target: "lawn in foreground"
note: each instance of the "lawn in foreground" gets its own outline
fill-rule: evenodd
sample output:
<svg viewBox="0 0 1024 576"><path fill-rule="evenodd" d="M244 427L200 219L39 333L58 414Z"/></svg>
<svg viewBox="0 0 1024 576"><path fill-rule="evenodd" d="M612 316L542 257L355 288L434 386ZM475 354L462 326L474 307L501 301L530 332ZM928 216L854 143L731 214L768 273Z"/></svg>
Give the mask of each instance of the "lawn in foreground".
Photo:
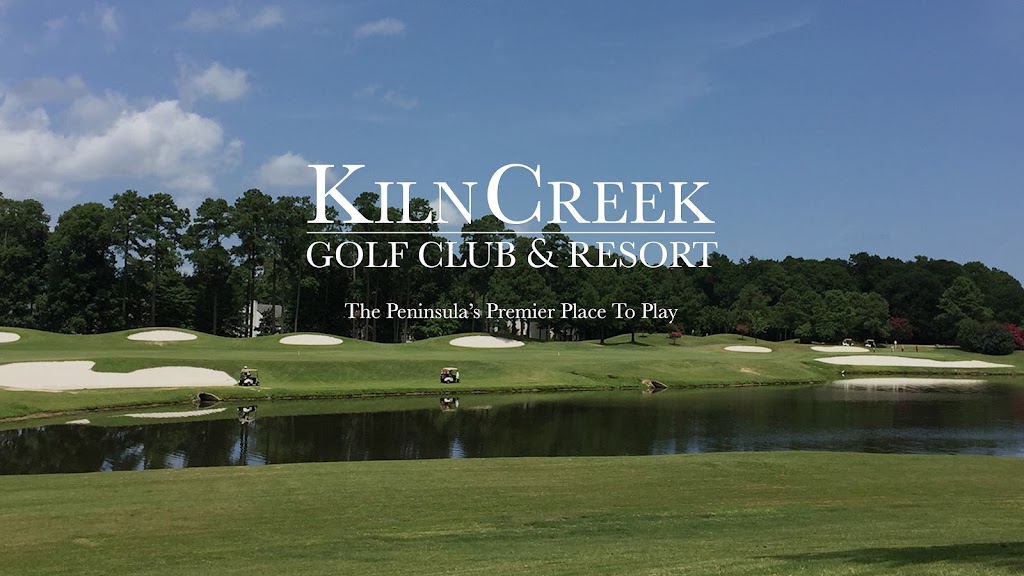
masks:
<svg viewBox="0 0 1024 576"><path fill-rule="evenodd" d="M505 459L362 462L0 478L0 559L11 574L441 574L916 574L1009 574L1024 570L1024 460L988 457L880 455L813 453L734 453L659 457Z"/></svg>

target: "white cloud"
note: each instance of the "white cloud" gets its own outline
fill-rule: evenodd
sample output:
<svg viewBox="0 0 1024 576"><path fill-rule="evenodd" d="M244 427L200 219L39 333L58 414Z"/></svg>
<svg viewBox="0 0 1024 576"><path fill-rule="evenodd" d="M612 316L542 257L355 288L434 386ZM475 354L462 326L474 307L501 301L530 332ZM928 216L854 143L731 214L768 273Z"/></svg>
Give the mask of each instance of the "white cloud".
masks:
<svg viewBox="0 0 1024 576"><path fill-rule="evenodd" d="M120 28L119 15L115 7L103 3L96 5L96 13L98 18L101 31L109 37L117 34Z"/></svg>
<svg viewBox="0 0 1024 576"><path fill-rule="evenodd" d="M403 21L393 18L384 18L378 20L367 22L358 27L355 31L354 36L359 39L377 36L393 36L402 34L406 27Z"/></svg>
<svg viewBox="0 0 1024 576"><path fill-rule="evenodd" d="M266 6L261 9L250 17L246 23L250 30L262 30L278 26L284 22L283 14L280 8L276 6Z"/></svg>
<svg viewBox="0 0 1024 576"><path fill-rule="evenodd" d="M121 18L116 8L104 3L98 3L95 8L95 17L100 30L103 34L105 38L107 51L113 49L115 40L119 34L121 27Z"/></svg>
<svg viewBox="0 0 1024 576"><path fill-rule="evenodd" d="M87 93L88 90L83 80L76 75L60 78L50 76L34 78L17 84L5 93L4 106L11 106L15 104L22 106L29 106L41 103L72 100Z"/></svg>
<svg viewBox="0 0 1024 576"><path fill-rule="evenodd" d="M187 102L200 99L211 99L223 102L237 100L246 94L249 88L247 72L239 68L232 69L224 67L219 62L215 62L204 70L197 72L191 72L183 67L179 81L179 88L182 98Z"/></svg>
<svg viewBox="0 0 1024 576"><path fill-rule="evenodd" d="M271 158L258 169L257 178L261 185L274 186L299 186L315 184L315 172L307 166L313 164L297 154L288 152Z"/></svg>
<svg viewBox="0 0 1024 576"><path fill-rule="evenodd" d="M383 90L379 85L374 84L363 87L352 94L356 100L371 100L405 111L409 111L415 109L418 105L418 101L414 98L406 96L394 89Z"/></svg>
<svg viewBox="0 0 1024 576"><path fill-rule="evenodd" d="M418 102L416 99L404 96L395 90L387 90L381 97L381 101L384 103L399 109L408 111L418 107Z"/></svg>
<svg viewBox="0 0 1024 576"><path fill-rule="evenodd" d="M461 231L463 226L468 223L462 214L448 198L444 196L434 196L429 202L430 208L437 215L448 222L438 224L440 232L454 232Z"/></svg>
<svg viewBox="0 0 1024 576"><path fill-rule="evenodd" d="M377 94L380 89L379 85L374 84L368 85L360 89L353 93L353 98L360 100L371 99Z"/></svg>
<svg viewBox="0 0 1024 576"><path fill-rule="evenodd" d="M123 95L111 92L101 95L83 93L65 105L35 106L20 105L8 106L12 92L0 93L5 103L0 108L0 190L11 196L67 197L73 195L77 185L109 178L152 179L174 191L193 193L213 191L214 173L236 161L242 147L239 141L227 142L219 122L185 110L177 100L156 101L140 106L131 106ZM55 128L50 118L52 114L66 121L57 123L65 128ZM46 86L49 80L27 84Z"/></svg>
<svg viewBox="0 0 1024 576"><path fill-rule="evenodd" d="M209 31L225 29L229 30L254 31L262 31L281 25L284 21L284 15L282 10L279 6L273 5L264 6L254 11L242 11L236 4L231 4L219 9L209 9L197 8L192 11L183 23L184 28L199 31Z"/></svg>
<svg viewBox="0 0 1024 576"><path fill-rule="evenodd" d="M65 112L69 130L82 134L101 132L114 123L129 106L127 99L121 94L114 92L108 92L101 96L90 93L85 94L73 100L68 106Z"/></svg>
<svg viewBox="0 0 1024 576"><path fill-rule="evenodd" d="M44 35L45 39L51 41L55 41L59 40L63 32L67 26L68 20L67 15L47 20L43 23Z"/></svg>

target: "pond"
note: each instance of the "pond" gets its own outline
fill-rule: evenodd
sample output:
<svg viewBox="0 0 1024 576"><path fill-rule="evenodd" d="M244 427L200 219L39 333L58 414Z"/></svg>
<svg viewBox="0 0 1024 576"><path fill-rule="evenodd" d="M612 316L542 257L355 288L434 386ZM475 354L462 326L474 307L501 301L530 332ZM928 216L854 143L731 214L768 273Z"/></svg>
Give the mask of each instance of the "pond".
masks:
<svg viewBox="0 0 1024 576"><path fill-rule="evenodd" d="M978 454L1024 457L1024 382L961 383L921 387L898 380L895 386L865 387L844 383L822 386L671 390L651 395L631 391L488 395L461 395L458 408L443 409L437 396L303 402L289 401L263 402L250 407L220 404L191 418L166 419L95 413L63 419L90 418L90 425L47 424L0 430L0 474L52 473L359 460L669 454L736 451L809 450L891 453ZM192 410L178 407L149 412Z"/></svg>

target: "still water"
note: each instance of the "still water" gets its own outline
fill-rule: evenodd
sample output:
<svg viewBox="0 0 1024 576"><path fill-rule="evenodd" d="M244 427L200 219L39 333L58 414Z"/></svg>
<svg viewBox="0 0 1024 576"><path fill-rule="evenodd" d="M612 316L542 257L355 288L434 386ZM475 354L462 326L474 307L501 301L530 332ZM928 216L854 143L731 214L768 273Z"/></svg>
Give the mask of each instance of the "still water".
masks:
<svg viewBox="0 0 1024 576"><path fill-rule="evenodd" d="M810 450L892 453L979 454L1024 457L1024 383L1003 382L933 388L860 389L846 385L669 391L651 395L625 391L560 394L461 395L458 408L443 411L438 397L421 397L309 402L264 402L249 408L222 404L198 418L165 420L110 414L83 415L94 420L91 425L47 424L0 431L0 474L50 473L360 460L553 456L633 455L741 451Z"/></svg>

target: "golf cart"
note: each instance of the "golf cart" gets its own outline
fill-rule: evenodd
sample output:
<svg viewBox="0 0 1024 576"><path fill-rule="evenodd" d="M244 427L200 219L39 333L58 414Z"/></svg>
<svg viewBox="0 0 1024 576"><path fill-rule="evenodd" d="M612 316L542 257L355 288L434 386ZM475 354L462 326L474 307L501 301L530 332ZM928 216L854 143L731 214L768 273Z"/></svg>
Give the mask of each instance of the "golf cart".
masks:
<svg viewBox="0 0 1024 576"><path fill-rule="evenodd" d="M250 369L244 367L240 375L238 385L247 387L250 386L259 386L258 370Z"/></svg>
<svg viewBox="0 0 1024 576"><path fill-rule="evenodd" d="M441 369L440 376L440 383L460 383L460 377L458 369L453 367L446 367Z"/></svg>
<svg viewBox="0 0 1024 576"><path fill-rule="evenodd" d="M876 344L874 339L867 339L865 342L865 347L868 348L874 348L878 347Z"/></svg>
<svg viewBox="0 0 1024 576"><path fill-rule="evenodd" d="M842 346L854 346L854 340L851 338L845 338L842 342Z"/></svg>

